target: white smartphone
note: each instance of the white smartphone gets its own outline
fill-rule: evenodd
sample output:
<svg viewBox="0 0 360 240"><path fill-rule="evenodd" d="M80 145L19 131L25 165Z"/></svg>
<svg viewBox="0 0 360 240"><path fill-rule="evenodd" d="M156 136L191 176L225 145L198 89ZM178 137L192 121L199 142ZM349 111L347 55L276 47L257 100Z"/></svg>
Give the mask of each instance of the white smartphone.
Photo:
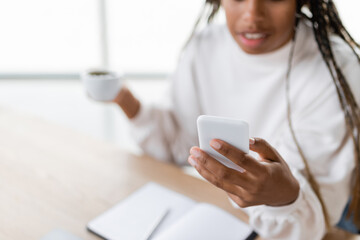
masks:
<svg viewBox="0 0 360 240"><path fill-rule="evenodd" d="M213 149L210 145L210 141L213 139L219 139L224 141L246 153L250 152L249 151L249 127L248 123L244 121L239 119L210 116L206 115L202 115L198 117L197 122L198 133L200 148L219 161L219 162L228 167L239 171L244 172L242 168Z"/></svg>

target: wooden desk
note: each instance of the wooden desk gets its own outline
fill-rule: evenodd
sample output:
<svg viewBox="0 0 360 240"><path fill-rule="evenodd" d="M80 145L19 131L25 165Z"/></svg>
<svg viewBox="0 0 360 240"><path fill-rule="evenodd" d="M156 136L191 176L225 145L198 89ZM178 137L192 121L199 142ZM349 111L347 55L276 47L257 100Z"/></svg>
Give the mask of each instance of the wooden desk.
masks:
<svg viewBox="0 0 360 240"><path fill-rule="evenodd" d="M209 202L229 211L243 220L247 221L247 216L243 213L232 208L225 194L208 183L185 174L179 169L174 166L158 162L147 157L138 157L124 152L116 146L98 141L61 126L56 125L34 117L0 108L0 239L22 240L39 239L52 230L58 228L66 230L84 239L100 239L86 230L86 223L126 197L135 190L149 181L154 181L190 197L197 201ZM328 239L356 239L339 230L337 237Z"/></svg>

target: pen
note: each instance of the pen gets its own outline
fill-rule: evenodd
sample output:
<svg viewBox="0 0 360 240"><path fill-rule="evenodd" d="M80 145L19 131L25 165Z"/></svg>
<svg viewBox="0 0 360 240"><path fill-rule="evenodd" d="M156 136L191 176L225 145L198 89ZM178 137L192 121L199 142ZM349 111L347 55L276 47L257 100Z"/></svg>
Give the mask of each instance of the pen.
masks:
<svg viewBox="0 0 360 240"><path fill-rule="evenodd" d="M244 240L255 240L257 238L258 234L254 231L250 232L252 233Z"/></svg>
<svg viewBox="0 0 360 240"><path fill-rule="evenodd" d="M166 217L170 211L170 210L171 209L167 208L165 209L164 209L163 213L158 217L154 223L149 229L146 233L144 237L145 240L150 240L153 236L153 235L158 228Z"/></svg>

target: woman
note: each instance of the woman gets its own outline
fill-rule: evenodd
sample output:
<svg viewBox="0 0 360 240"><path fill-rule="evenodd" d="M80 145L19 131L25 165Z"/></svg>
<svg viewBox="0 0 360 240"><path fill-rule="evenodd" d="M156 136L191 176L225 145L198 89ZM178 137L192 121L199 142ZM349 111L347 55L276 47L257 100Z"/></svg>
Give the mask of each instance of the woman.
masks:
<svg viewBox="0 0 360 240"><path fill-rule="evenodd" d="M161 160L184 164L190 147L189 163L208 181L227 192L232 200L249 214L251 225L262 237L276 239L321 239L329 227L337 223L348 200L352 196L351 210L356 213L355 220L359 219L359 140L360 116L358 104L360 100L360 75L359 58L355 50L358 46L342 25L332 0L210 0L206 1L212 8L208 18L209 23L222 5L228 26L209 25L204 31L194 34L184 50L178 67L172 78L170 97L160 106L143 106L126 87L122 89L115 100L131 120L133 127L133 135L145 152ZM250 135L262 138L250 138L250 150L259 154L248 155L221 140L215 139L210 143L213 148L243 168L245 172L241 173L223 166L197 147L191 147L197 144L196 118L202 114L241 118L250 124Z"/></svg>

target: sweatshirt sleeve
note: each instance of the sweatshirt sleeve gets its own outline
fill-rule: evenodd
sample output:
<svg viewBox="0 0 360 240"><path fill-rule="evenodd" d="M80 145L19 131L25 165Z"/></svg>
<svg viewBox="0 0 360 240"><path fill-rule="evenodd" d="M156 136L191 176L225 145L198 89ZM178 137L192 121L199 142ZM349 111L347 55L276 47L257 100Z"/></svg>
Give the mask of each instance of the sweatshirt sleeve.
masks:
<svg viewBox="0 0 360 240"><path fill-rule="evenodd" d="M198 103L198 99L196 95L196 89L194 85L196 81L193 69L193 60L195 53L194 41L191 41L182 54L178 66L171 78L171 85L168 94L164 97L160 103L154 104L142 104L140 111L135 118L131 121L130 128L130 132L132 136L144 152L144 153L162 161L169 161L182 165L186 163L190 147L198 144L197 137L196 120L200 112Z"/></svg>
<svg viewBox="0 0 360 240"><path fill-rule="evenodd" d="M346 127L345 120L336 92L334 84L331 82L318 93L316 98L309 100L310 104L293 114L294 130L301 147L308 161L310 169L315 177L320 187L320 191L329 215L330 224L334 226L339 220L350 195L352 176L355 167L354 156L354 146ZM324 216L320 202L307 180L304 166L290 132L288 126L284 126L278 139L272 143L289 165L293 174L300 184L300 190L298 198L295 202L287 206L273 207L263 205L251 207L244 209L250 216L250 224L259 234L267 239L322 239L326 231ZM359 85L360 67L356 59L352 58L351 61L344 62L344 59L339 59L344 74L358 102L359 101L360 91Z"/></svg>

